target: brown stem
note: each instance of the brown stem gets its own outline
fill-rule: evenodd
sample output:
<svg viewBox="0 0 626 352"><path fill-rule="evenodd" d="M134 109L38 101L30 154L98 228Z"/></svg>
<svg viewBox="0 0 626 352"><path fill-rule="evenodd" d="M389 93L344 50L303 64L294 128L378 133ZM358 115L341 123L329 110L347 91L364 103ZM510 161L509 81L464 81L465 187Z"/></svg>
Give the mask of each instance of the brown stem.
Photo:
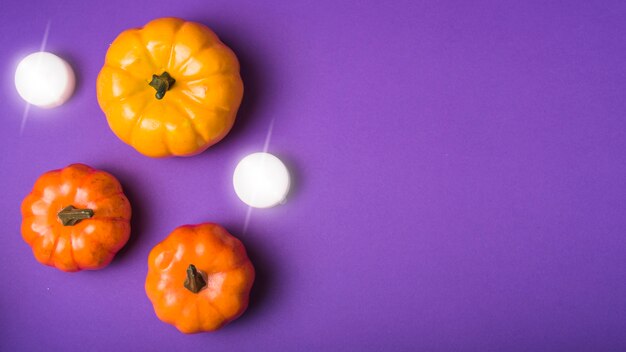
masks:
<svg viewBox="0 0 626 352"><path fill-rule="evenodd" d="M184 283L184 287L191 291L191 292L196 293L200 292L207 284L201 273L196 268L193 264L190 264L186 271L187 275Z"/></svg>
<svg viewBox="0 0 626 352"><path fill-rule="evenodd" d="M57 215L59 219L64 226L73 226L85 219L93 218L94 212L92 209L78 209L71 205L70 205L59 211Z"/></svg>
<svg viewBox="0 0 626 352"><path fill-rule="evenodd" d="M153 74L152 79L149 85L153 87L156 91L155 97L159 100L163 98L165 94L175 83L175 79L170 76L168 72L164 72L160 75Z"/></svg>

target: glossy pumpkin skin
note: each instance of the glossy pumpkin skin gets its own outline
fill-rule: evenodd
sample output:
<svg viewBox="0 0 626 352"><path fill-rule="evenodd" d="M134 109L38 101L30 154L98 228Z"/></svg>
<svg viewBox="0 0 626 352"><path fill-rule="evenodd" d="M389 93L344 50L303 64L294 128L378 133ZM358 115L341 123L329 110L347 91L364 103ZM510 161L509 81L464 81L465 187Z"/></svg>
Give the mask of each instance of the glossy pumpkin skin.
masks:
<svg viewBox="0 0 626 352"><path fill-rule="evenodd" d="M118 181L111 175L82 164L73 164L65 168L48 172L38 178L30 194L26 196L21 205L22 219L21 231L24 241L31 246L35 258L41 263L68 272L101 269L109 264L118 250L124 246L128 240L130 232L131 207ZM70 205L79 209L90 209L93 216L81 220L73 225L64 225L59 214L62 210Z"/></svg>
<svg viewBox="0 0 626 352"><path fill-rule="evenodd" d="M249 294L255 276L255 272L242 243L217 224L206 223L198 225L187 225L176 228L165 240L154 247L149 255L148 264L148 271L145 287L147 295L153 304L156 315L163 321L172 324L182 333L196 333L216 330L241 315L248 306ZM188 277L189 264L195 265L207 285L195 293L183 285Z"/></svg>
<svg viewBox="0 0 626 352"><path fill-rule="evenodd" d="M152 157L187 156L198 154L225 137L233 125L243 94L243 84L240 77L238 60L233 52L205 25L176 18L161 18L150 22L142 28L125 30L113 42L107 52L104 65L97 78L97 98L111 128L118 137L144 155ZM149 85L154 75L161 75L166 71L175 81L161 99L157 99L155 87Z"/></svg>

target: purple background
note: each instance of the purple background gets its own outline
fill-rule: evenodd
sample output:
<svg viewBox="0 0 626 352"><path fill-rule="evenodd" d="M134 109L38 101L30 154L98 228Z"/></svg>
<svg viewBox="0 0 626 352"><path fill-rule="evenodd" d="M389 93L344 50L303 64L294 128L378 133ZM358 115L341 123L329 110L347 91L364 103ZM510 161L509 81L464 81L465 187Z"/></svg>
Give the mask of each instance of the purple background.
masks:
<svg viewBox="0 0 626 352"><path fill-rule="evenodd" d="M55 1L3 1L0 25L1 190L0 297L0 351L49 351L56 350L131 351L182 350L205 351L321 350L366 351L415 350L442 351L626 351L626 4L622 1L516 1L365 2L325 0L260 2L256 0L190 1ZM161 160L145 158L114 137L95 101L95 79L109 44L120 31L162 16L177 16L206 23L240 56L246 93L234 130L224 141L197 157ZM41 173L79 161L108 171L119 177L134 207L132 239L109 267L100 271L69 274L38 264L19 234L19 204ZM143 289L148 251L178 225L207 221L219 222L244 241L258 272L248 313L217 333L186 336L157 319ZM20 57L39 49L48 20L51 26L46 49L70 60L79 76L77 91L67 105L51 110L31 109L22 135L19 130L24 107L13 86L13 72ZM261 150L272 118L275 122L269 150L285 160L296 180L287 205L252 212L248 231L243 231L247 207L236 198L230 182L235 165L245 154Z"/></svg>

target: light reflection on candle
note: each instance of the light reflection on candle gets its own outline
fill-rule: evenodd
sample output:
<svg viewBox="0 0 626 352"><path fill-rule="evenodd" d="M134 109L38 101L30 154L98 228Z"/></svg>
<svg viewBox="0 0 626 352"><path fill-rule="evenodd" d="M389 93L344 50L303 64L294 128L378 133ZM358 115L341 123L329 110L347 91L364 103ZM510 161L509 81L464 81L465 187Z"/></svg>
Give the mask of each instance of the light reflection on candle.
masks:
<svg viewBox="0 0 626 352"><path fill-rule="evenodd" d="M31 105L30 103L26 103L22 116L20 127L20 136L22 135L24 130ZM48 20L43 36L39 51L42 52L45 50L47 43L48 37L50 30L51 20Z"/></svg>

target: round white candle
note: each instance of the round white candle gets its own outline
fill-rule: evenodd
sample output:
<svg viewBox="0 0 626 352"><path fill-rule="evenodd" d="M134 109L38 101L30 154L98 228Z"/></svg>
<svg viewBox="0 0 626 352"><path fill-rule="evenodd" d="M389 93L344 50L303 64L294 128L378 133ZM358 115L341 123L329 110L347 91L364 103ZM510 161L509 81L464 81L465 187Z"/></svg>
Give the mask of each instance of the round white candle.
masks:
<svg viewBox="0 0 626 352"><path fill-rule="evenodd" d="M30 104L45 108L50 108L58 106L64 103L71 95L74 89L75 83L75 76L71 67L66 61L51 53L45 52L35 52L25 57L18 65L15 74L15 85L18 92L21 97Z"/></svg>
<svg viewBox="0 0 626 352"><path fill-rule="evenodd" d="M239 198L245 203L252 207L259 208L268 208L277 205L284 201L290 186L290 178L288 170L282 161L275 156L268 153L259 152L248 155L241 160L235 169L233 179L233 183L235 191Z"/></svg>

